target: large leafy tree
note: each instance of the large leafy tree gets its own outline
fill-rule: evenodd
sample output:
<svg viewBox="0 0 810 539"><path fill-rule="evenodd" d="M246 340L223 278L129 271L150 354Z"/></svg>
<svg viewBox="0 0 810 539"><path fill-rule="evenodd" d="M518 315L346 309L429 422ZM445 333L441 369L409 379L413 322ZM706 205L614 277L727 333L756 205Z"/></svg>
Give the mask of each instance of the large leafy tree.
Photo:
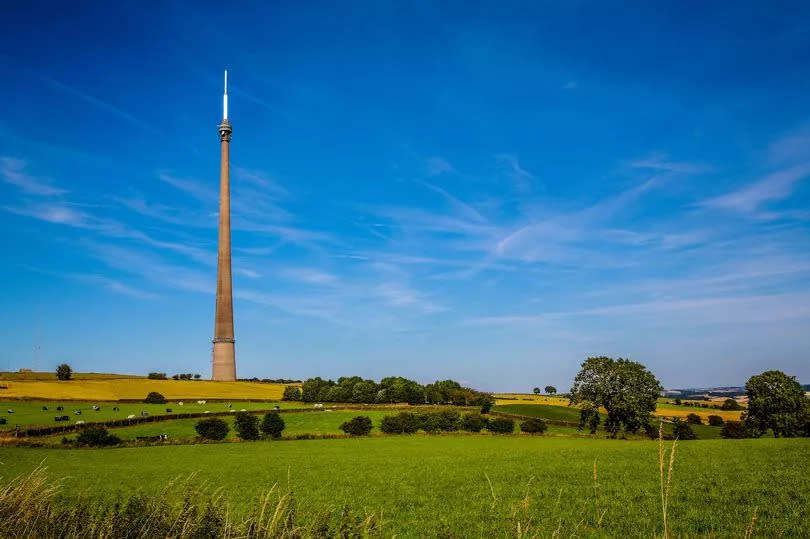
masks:
<svg viewBox="0 0 810 539"><path fill-rule="evenodd" d="M808 401L804 394L804 390L795 378L777 370L772 370L751 377L745 385L748 396L748 410L745 416L744 423L749 432L756 436L761 436L770 428L776 436L792 437L802 435L808 415Z"/></svg>
<svg viewBox="0 0 810 539"><path fill-rule="evenodd" d="M546 394L553 395L557 393L557 390L555 386L547 385L544 389Z"/></svg>
<svg viewBox="0 0 810 539"><path fill-rule="evenodd" d="M60 364L56 369L56 375L59 380L63 381L70 380L72 376L72 371L71 367L67 364Z"/></svg>
<svg viewBox="0 0 810 539"><path fill-rule="evenodd" d="M601 406L608 412L604 428L614 437L621 428L628 432L638 432L649 420L650 414L655 410L657 398L663 388L655 376L640 363L620 358L615 360L608 357L591 357L585 361L575 379L570 398L570 404L581 406L581 427L587 425L594 433L600 422L599 410Z"/></svg>

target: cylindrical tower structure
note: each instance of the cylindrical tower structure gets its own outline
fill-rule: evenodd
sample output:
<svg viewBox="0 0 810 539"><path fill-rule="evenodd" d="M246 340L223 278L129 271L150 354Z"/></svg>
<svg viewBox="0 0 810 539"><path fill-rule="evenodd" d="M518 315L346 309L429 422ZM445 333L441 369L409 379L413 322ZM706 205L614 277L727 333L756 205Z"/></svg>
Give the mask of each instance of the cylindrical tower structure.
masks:
<svg viewBox="0 0 810 539"><path fill-rule="evenodd" d="M227 96L227 70L225 76L225 91L223 103L223 120L218 127L221 145L220 192L216 303L213 345L212 379L218 381L236 381L235 353L231 261L230 200L229 161L229 147L232 130L228 117Z"/></svg>

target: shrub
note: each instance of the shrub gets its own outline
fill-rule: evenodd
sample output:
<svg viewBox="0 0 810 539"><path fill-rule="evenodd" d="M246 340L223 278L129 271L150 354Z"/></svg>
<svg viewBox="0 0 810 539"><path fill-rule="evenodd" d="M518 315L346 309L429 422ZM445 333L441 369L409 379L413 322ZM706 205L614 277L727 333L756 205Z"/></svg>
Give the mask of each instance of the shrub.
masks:
<svg viewBox="0 0 810 539"><path fill-rule="evenodd" d="M674 401L674 405L676 405L680 406L682 403L681 399L679 398L675 398Z"/></svg>
<svg viewBox="0 0 810 539"><path fill-rule="evenodd" d="M300 388L296 386L286 386L284 390L282 400L289 401L302 401L302 393Z"/></svg>
<svg viewBox="0 0 810 539"><path fill-rule="evenodd" d="M436 424L439 430L446 432L459 431L461 424L461 418L459 412L452 410L444 410L433 414L436 418Z"/></svg>
<svg viewBox="0 0 810 539"><path fill-rule="evenodd" d="M742 439L748 437L748 433L743 422L730 420L725 422L721 431L721 437L729 439Z"/></svg>
<svg viewBox="0 0 810 539"><path fill-rule="evenodd" d="M520 430L525 433L536 433L540 434L544 433L547 429L547 424L542 419L536 418L530 418L520 423Z"/></svg>
<svg viewBox="0 0 810 539"><path fill-rule="evenodd" d="M221 440L226 437L230 429L226 422L218 418L209 418L198 421L195 426L195 429L199 436L206 439L215 440Z"/></svg>
<svg viewBox="0 0 810 539"><path fill-rule="evenodd" d="M166 398L162 394L152 391L154 392L150 392L144 400L145 403L154 404L164 404L168 402Z"/></svg>
<svg viewBox="0 0 810 539"><path fill-rule="evenodd" d="M673 429L673 434L675 438L682 440L693 440L697 439L697 435L694 432L690 425L685 422L681 421L675 421Z"/></svg>
<svg viewBox="0 0 810 539"><path fill-rule="evenodd" d="M72 375L72 371L71 367L67 364L59 364L56 369L56 375L58 380L62 381L66 381L71 379Z"/></svg>
<svg viewBox="0 0 810 539"><path fill-rule="evenodd" d="M474 413L467 413L462 417L461 424L461 429L470 432L479 432L487 426L487 418L486 418L480 414Z"/></svg>
<svg viewBox="0 0 810 539"><path fill-rule="evenodd" d="M734 411L742 409L742 406L734 399L728 398L723 402L722 407L723 410L730 410Z"/></svg>
<svg viewBox="0 0 810 539"><path fill-rule="evenodd" d="M487 422L486 429L493 433L497 433L506 434L514 432L514 427L515 423L513 419L502 417L496 417L491 419Z"/></svg>
<svg viewBox="0 0 810 539"><path fill-rule="evenodd" d="M485 396L487 397L482 398L481 406L480 410L482 414L486 414L490 412L492 407L494 403L494 399L489 396Z"/></svg>
<svg viewBox="0 0 810 539"><path fill-rule="evenodd" d="M385 433L392 434L415 433L422 425L422 420L415 414L408 412L402 412L398 414L383 417L380 426L380 430Z"/></svg>
<svg viewBox="0 0 810 539"><path fill-rule="evenodd" d="M711 415L709 416L708 417L708 424L711 426L723 426L724 422L723 418L721 416L715 415Z"/></svg>
<svg viewBox="0 0 810 539"><path fill-rule="evenodd" d="M167 377L166 373L150 372L147 377L149 379L167 379Z"/></svg>
<svg viewBox="0 0 810 539"><path fill-rule="evenodd" d="M259 420L257 416L249 414L248 412L239 412L235 414L234 425L234 429L239 437L244 440L257 440L259 437Z"/></svg>
<svg viewBox="0 0 810 539"><path fill-rule="evenodd" d="M281 434L285 427L285 423L284 421L277 412L270 412L265 415L261 423L260 428L261 432L273 438L280 438Z"/></svg>
<svg viewBox="0 0 810 539"><path fill-rule="evenodd" d="M691 425L698 425L702 424L702 420L700 416L699 415L694 413L691 413L686 416L686 423L690 424Z"/></svg>
<svg viewBox="0 0 810 539"><path fill-rule="evenodd" d="M371 420L368 416L357 416L352 419L343 423L340 427L344 432L353 436L361 436L369 434L373 427Z"/></svg>
<svg viewBox="0 0 810 539"><path fill-rule="evenodd" d="M119 437L108 432L106 428L98 426L84 428L78 435L76 440L78 444L92 446L108 446L120 444L121 441Z"/></svg>

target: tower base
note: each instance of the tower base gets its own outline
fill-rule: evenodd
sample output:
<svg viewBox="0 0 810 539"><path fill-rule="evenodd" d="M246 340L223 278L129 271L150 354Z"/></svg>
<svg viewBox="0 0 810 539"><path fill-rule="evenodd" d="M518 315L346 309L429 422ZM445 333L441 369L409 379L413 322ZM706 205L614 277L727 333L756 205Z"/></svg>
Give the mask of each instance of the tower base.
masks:
<svg viewBox="0 0 810 539"><path fill-rule="evenodd" d="M230 342L222 340L213 342L213 357L212 380L217 381L236 381L235 356L235 343L232 339Z"/></svg>

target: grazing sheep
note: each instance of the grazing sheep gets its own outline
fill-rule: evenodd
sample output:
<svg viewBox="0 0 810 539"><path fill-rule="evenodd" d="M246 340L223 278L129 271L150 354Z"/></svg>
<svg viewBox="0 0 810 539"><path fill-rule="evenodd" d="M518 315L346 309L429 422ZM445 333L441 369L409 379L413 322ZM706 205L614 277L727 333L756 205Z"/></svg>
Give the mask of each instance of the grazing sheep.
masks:
<svg viewBox="0 0 810 539"><path fill-rule="evenodd" d="M81 410L74 410L74 415L80 415L82 414Z"/></svg>
<svg viewBox="0 0 810 539"><path fill-rule="evenodd" d="M13 414L14 412L14 410L12 409L7 409L7 413L9 414Z"/></svg>
<svg viewBox="0 0 810 539"><path fill-rule="evenodd" d="M276 411L280 411L280 407L277 405L273 407L273 410Z"/></svg>
<svg viewBox="0 0 810 539"><path fill-rule="evenodd" d="M208 410L204 411L205 415L206 414L212 413Z"/></svg>
<svg viewBox="0 0 810 539"><path fill-rule="evenodd" d="M127 416L127 419L132 419L136 417L134 414L131 414Z"/></svg>
<svg viewBox="0 0 810 539"><path fill-rule="evenodd" d="M244 409L239 410L242 412L246 412L247 410L243 408Z"/></svg>
<svg viewBox="0 0 810 539"><path fill-rule="evenodd" d="M47 411L48 409L48 407L47 406L43 406L42 409L42 411Z"/></svg>
<svg viewBox="0 0 810 539"><path fill-rule="evenodd" d="M119 407L115 406L117 407L113 407L113 411L120 411Z"/></svg>
<svg viewBox="0 0 810 539"><path fill-rule="evenodd" d="M183 406L185 404L181 401L179 402L178 403L179 406Z"/></svg>
<svg viewBox="0 0 810 539"><path fill-rule="evenodd" d="M56 410L59 411L63 411L64 407L63 409L63 406L57 406Z"/></svg>
<svg viewBox="0 0 810 539"><path fill-rule="evenodd" d="M142 417L145 417L149 415L150 414L146 411L141 411L140 414Z"/></svg>
<svg viewBox="0 0 810 539"><path fill-rule="evenodd" d="M315 405L314 403L314 408L323 408L323 404L317 403Z"/></svg>
<svg viewBox="0 0 810 539"><path fill-rule="evenodd" d="M166 408L166 413L172 413L172 409L170 408Z"/></svg>
<svg viewBox="0 0 810 539"><path fill-rule="evenodd" d="M77 425L81 425L85 423L83 420L77 420L75 424Z"/></svg>

